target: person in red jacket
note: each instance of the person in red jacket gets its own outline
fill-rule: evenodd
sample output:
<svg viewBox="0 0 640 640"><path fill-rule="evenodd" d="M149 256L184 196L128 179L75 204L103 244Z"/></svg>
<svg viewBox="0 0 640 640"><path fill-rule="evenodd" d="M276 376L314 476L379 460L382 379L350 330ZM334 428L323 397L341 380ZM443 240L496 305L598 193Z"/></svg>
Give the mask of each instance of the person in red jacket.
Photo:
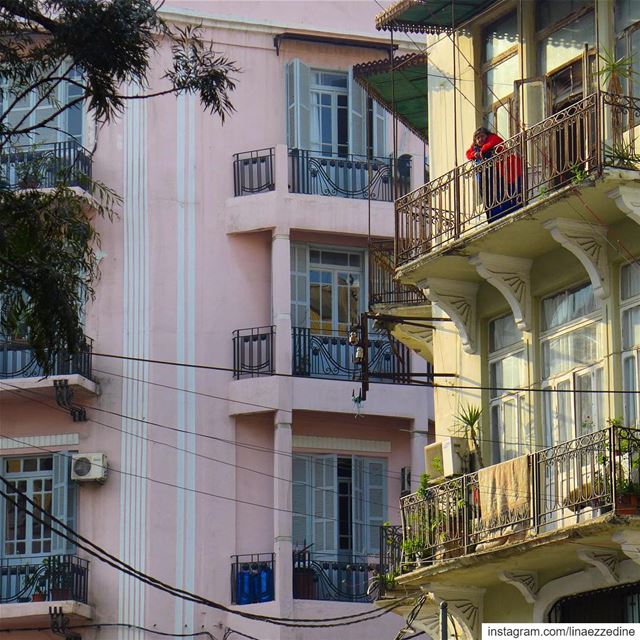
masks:
<svg viewBox="0 0 640 640"><path fill-rule="evenodd" d="M504 141L501 137L484 127L480 127L474 133L473 143L466 153L468 159L473 161L480 166L477 175L479 191L484 203L489 223L495 220L516 208L520 204L521 182L521 160L517 153L510 153L496 163L481 163L502 151L500 146Z"/></svg>

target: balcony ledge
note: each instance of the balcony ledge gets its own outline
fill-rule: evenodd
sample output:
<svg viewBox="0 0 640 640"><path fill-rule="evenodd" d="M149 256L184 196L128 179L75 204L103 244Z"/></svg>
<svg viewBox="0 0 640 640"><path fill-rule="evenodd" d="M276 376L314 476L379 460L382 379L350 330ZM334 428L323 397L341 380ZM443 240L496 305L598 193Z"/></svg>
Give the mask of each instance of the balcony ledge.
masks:
<svg viewBox="0 0 640 640"><path fill-rule="evenodd" d="M80 374L69 374L67 375L55 375L44 378L35 376L29 377L20 377L4 379L0 379L0 395L19 394L23 391L35 391L52 388L54 387L54 382L58 380L67 380L70 387L86 392L91 395L97 396L101 392L98 383L86 378Z"/></svg>
<svg viewBox="0 0 640 640"><path fill-rule="evenodd" d="M50 621L49 608L54 606L62 609L62 613L69 619L70 626L93 619L94 615L94 610L92 606L72 600L66 601L51 601L19 603L0 604L0 630L6 630L17 629L27 627L36 627L46 629L50 628Z"/></svg>

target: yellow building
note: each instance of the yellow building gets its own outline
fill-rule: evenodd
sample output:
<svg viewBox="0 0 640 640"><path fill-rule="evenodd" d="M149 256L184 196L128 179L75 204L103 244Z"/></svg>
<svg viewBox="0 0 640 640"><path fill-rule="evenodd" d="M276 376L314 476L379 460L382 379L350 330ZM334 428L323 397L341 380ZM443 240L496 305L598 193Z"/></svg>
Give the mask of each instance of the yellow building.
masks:
<svg viewBox="0 0 640 640"><path fill-rule="evenodd" d="M640 3L636 0L400 0L377 17L379 28L406 34L420 47L420 54L360 72L360 81L406 124L428 136L431 181L395 202L396 232L393 254L373 254L372 307L400 340L432 360L435 372L449 375L435 378L436 442L425 451L428 478L420 491L402 499L403 528L387 530L381 605L404 594L429 594L412 627L434 632L439 601L446 600L459 635L478 638L482 622L640 622L640 430L639 358L640 338L640 150ZM490 131L474 140L474 131L482 125ZM478 424L463 418L479 410Z"/></svg>

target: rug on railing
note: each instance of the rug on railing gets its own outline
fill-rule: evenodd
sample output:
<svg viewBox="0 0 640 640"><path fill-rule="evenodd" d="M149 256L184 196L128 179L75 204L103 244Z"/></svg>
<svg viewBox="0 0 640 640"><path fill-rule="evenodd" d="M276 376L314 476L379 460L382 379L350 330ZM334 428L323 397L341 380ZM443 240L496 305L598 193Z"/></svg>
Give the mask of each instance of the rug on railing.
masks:
<svg viewBox="0 0 640 640"><path fill-rule="evenodd" d="M527 528L530 515L530 493L528 456L521 456L511 460L478 470L478 487L480 500L480 519L481 529L486 532L485 539L493 541L488 545L483 545L484 548L491 547L521 539L523 530Z"/></svg>

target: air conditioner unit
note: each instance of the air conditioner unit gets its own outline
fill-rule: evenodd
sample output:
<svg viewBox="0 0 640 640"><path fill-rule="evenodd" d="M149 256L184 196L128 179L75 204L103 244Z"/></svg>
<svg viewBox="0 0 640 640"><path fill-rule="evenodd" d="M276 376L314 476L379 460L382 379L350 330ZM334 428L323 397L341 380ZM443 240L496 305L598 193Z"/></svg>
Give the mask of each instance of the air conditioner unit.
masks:
<svg viewBox="0 0 640 640"><path fill-rule="evenodd" d="M411 493L411 468L407 466L401 468L401 473L400 477L401 481L401 497L402 497Z"/></svg>
<svg viewBox="0 0 640 640"><path fill-rule="evenodd" d="M458 437L443 437L439 442L424 446L425 471L428 475L430 480L439 480L463 474L467 471L466 466L469 452L467 439Z"/></svg>
<svg viewBox="0 0 640 640"><path fill-rule="evenodd" d="M71 479L80 482L85 482L92 481L102 483L106 480L107 474L107 456L102 453L78 453L72 455L71 474Z"/></svg>

